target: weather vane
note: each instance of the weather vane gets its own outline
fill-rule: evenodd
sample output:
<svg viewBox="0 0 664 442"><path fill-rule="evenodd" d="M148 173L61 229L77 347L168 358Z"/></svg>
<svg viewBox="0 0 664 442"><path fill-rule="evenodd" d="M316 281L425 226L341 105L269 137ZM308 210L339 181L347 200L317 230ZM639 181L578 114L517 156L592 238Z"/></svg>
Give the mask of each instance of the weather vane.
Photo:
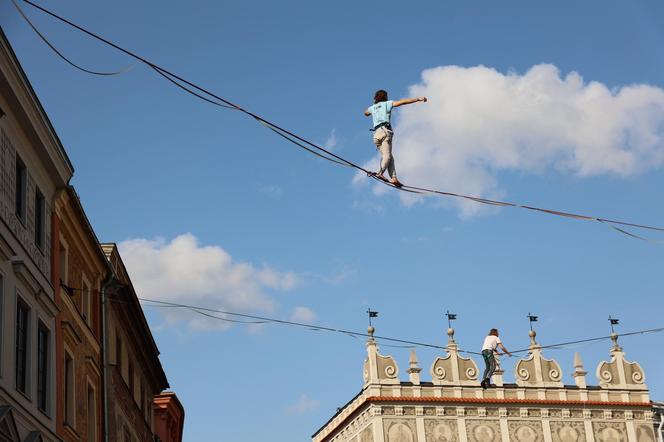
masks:
<svg viewBox="0 0 664 442"><path fill-rule="evenodd" d="M369 322L369 326L372 326L372 318L374 318L378 317L378 312L376 311L371 310L371 308L369 308L366 313L368 314Z"/></svg>
<svg viewBox="0 0 664 442"><path fill-rule="evenodd" d="M530 329L532 332L533 328L533 323L538 321L538 316L533 315L529 312L527 316L527 317L529 321Z"/></svg>
<svg viewBox="0 0 664 442"><path fill-rule="evenodd" d="M447 316L448 324L448 328L451 328L451 321L457 319L456 316L458 315L449 312L449 310L447 310L445 314L446 318Z"/></svg>
<svg viewBox="0 0 664 442"><path fill-rule="evenodd" d="M614 326L619 324L619 319L615 318L612 318L610 314L608 318L608 319L610 323L611 329L612 334L615 333Z"/></svg>

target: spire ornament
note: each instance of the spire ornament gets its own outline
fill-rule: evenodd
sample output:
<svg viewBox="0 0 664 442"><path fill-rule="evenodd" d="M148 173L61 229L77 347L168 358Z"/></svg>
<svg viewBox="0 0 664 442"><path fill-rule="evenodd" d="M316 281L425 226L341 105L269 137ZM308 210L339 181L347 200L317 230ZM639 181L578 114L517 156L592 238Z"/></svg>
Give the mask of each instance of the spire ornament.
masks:
<svg viewBox="0 0 664 442"><path fill-rule="evenodd" d="M451 326L451 321L457 319L455 314L450 313L447 311L445 315L448 319L448 323L447 336L448 334L447 353L445 356L436 358L433 363L430 370L432 381L435 385L477 385L478 369L474 361L470 358L465 358L459 355L459 348L454 338L455 331Z"/></svg>
<svg viewBox="0 0 664 442"><path fill-rule="evenodd" d="M615 332L614 326L618 324L619 319L609 317L612 332L609 337L612 342L612 346L609 352L610 356L610 361L601 361L597 368L596 373L600 387L610 389L619 389L642 390L647 389L645 383L645 376L642 368L638 363L627 361L622 348L618 343L619 334Z"/></svg>
<svg viewBox="0 0 664 442"><path fill-rule="evenodd" d="M554 359L546 359L542 354L542 347L537 343L536 339L537 333L532 327L532 323L537 321L539 317L533 316L529 312L528 317L530 324L530 328L528 335L530 339L529 354L527 358L519 360L515 368L515 376L517 385L522 386L546 387L563 388L562 371L559 364Z"/></svg>
<svg viewBox="0 0 664 442"><path fill-rule="evenodd" d="M406 370L409 375L409 380L415 385L420 385L420 373L422 369L419 367L416 355L415 350L411 350L409 360L409 368Z"/></svg>
<svg viewBox="0 0 664 442"><path fill-rule="evenodd" d="M574 371L572 375L574 377L575 383L578 387L583 389L587 388L586 377L587 373L584 369L582 361L580 356L578 352L575 352L574 359Z"/></svg>
<svg viewBox="0 0 664 442"><path fill-rule="evenodd" d="M368 337L366 344L367 352L367 357L364 362L363 373L364 383L365 387L371 385L382 385L386 384L390 385L399 384L398 375L398 367L392 356L384 356L379 354L376 340L374 336L375 330L371 319L378 317L378 312L368 309L367 311L369 318L369 325L367 329Z"/></svg>

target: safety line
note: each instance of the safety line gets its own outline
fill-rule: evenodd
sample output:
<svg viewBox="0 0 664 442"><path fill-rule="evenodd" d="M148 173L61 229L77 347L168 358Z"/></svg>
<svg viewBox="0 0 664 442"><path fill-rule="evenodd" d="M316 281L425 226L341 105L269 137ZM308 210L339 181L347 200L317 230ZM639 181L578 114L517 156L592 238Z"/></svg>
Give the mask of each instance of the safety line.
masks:
<svg viewBox="0 0 664 442"><path fill-rule="evenodd" d="M161 305L170 307L188 309L194 311L220 313L225 315L241 317L269 323L273 323L293 326L338 333L353 336L372 337L378 340L394 342L402 344L410 344L399 348L425 347L445 350L449 352L451 347L408 340L375 335L371 335L361 332L357 332L341 329L278 319L203 307L139 297L139 300L160 305L143 304L147 307L157 307ZM604 336L570 341L545 345L538 344L533 348L558 350L566 347L584 343L589 343L602 341L611 339L611 335ZM620 337L664 332L664 327L656 328L635 331L615 334L615 336ZM509 353L516 354L529 352L533 349L529 347L512 351ZM480 355L483 353L456 348L458 352L467 354Z"/></svg>
<svg viewBox="0 0 664 442"><path fill-rule="evenodd" d="M11 0L11 1L19 13L31 28L46 45L61 58L66 62L75 68L90 74L102 76L113 76L122 74L130 70L135 65L131 65L118 71L108 72L94 71L83 67L75 63L67 57L52 44L50 42L45 36L33 23L19 6L15 0Z"/></svg>
<svg viewBox="0 0 664 442"><path fill-rule="evenodd" d="M449 350L449 347L408 340L375 335L372 336L367 333L361 332L357 332L343 329L303 323L266 317L227 311L183 304L138 297L142 301L187 309L195 311L201 311L217 313L279 324L306 328L343 334L366 337L373 337L374 339L418 346L447 350ZM462 352L480 355L481 353L466 351ZM147 307L153 307L153 305L147 304L143 304Z"/></svg>
<svg viewBox="0 0 664 442"><path fill-rule="evenodd" d="M618 225L661 232L664 232L664 228L592 216L554 210L460 194L433 189L407 185L401 186L395 186L387 181L380 180L370 171L359 165L268 120L232 102L149 61L143 57L116 44L68 20L29 0L22 0L26 3L60 21L90 36L147 65L164 76L170 76L169 80L175 79L198 91L223 103L227 106L242 112L260 122L271 127L290 142L299 141L347 166L352 167L365 173L383 184L405 192L426 193L465 199L484 204L507 207L515 207L549 214L557 216L590 221L597 221L609 225L619 232L634 238L656 243L658 242L629 232L614 225ZM212 101L194 93L199 98L212 102ZM295 143L298 147L303 147L300 143ZM306 150L313 153L308 147ZM182 88L181 84L175 84ZM292 138L285 137L284 134Z"/></svg>
<svg viewBox="0 0 664 442"><path fill-rule="evenodd" d="M217 102L209 99L195 92L184 86L172 78L165 72L161 71L163 70L157 66L153 65L149 65L154 71L179 88L192 95L207 102L220 107L228 109L237 110L230 106L223 104Z"/></svg>

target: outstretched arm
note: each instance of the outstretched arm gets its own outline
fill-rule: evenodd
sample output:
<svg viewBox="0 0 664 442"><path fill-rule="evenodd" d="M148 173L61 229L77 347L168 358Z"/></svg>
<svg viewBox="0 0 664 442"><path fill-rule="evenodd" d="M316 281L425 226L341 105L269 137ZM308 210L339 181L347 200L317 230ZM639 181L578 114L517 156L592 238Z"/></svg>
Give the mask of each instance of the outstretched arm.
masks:
<svg viewBox="0 0 664 442"><path fill-rule="evenodd" d="M408 98L400 100L394 101L393 103L393 107L398 107L404 105L420 102L427 102L427 98L425 97L419 97L415 98Z"/></svg>
<svg viewBox="0 0 664 442"><path fill-rule="evenodd" d="M506 355L512 356L512 355L505 347L502 343L497 344L500 346L504 353L504 354L508 354Z"/></svg>

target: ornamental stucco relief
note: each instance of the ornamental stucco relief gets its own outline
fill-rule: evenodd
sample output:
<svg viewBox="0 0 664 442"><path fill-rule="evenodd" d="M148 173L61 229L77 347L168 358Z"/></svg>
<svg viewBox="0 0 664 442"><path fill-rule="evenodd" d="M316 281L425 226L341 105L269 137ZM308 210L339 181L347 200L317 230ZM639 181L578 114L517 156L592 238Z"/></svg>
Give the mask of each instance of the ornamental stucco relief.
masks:
<svg viewBox="0 0 664 442"><path fill-rule="evenodd" d="M373 429L371 425L368 426L368 427L363 430L360 434L360 442L373 442Z"/></svg>
<svg viewBox="0 0 664 442"><path fill-rule="evenodd" d="M386 436L386 442L417 442L415 424L413 420L401 419L392 419L384 421L384 429Z"/></svg>
<svg viewBox="0 0 664 442"><path fill-rule="evenodd" d="M584 422L575 422L571 421L559 422L550 422L551 433L553 442L586 442Z"/></svg>
<svg viewBox="0 0 664 442"><path fill-rule="evenodd" d="M595 440L598 442L627 442L626 428L624 423L602 422L593 422L593 432L595 436Z"/></svg>
<svg viewBox="0 0 664 442"><path fill-rule="evenodd" d="M501 435L499 422L490 420L466 420L467 437L470 442L497 442L501 441Z"/></svg>
<svg viewBox="0 0 664 442"><path fill-rule="evenodd" d="M457 442L458 440L457 420L425 420L425 438L426 442Z"/></svg>
<svg viewBox="0 0 664 442"><path fill-rule="evenodd" d="M509 421L508 425L510 440L518 442L543 442L543 437L541 422L537 421Z"/></svg>
<svg viewBox="0 0 664 442"><path fill-rule="evenodd" d="M654 431L652 427L648 425L637 425L636 430L637 442L655 442L655 436Z"/></svg>

